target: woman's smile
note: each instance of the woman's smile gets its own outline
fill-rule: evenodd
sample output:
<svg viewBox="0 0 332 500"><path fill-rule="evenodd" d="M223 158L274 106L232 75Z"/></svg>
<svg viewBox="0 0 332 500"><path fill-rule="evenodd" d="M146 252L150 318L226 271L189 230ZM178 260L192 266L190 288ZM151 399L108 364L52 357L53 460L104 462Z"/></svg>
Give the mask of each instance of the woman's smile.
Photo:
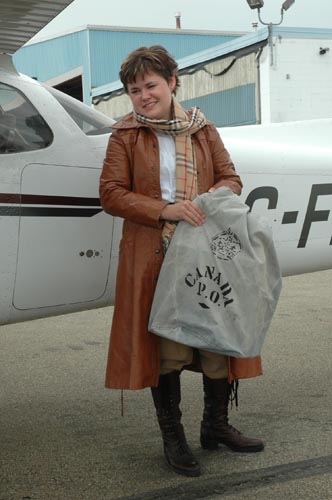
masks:
<svg viewBox="0 0 332 500"><path fill-rule="evenodd" d="M128 84L128 94L132 102L134 108L136 112L150 119L165 120L171 119L172 107L172 93L175 87L176 83L175 77L172 76L169 81L157 74L152 72L150 72L143 75L137 74L136 81Z"/></svg>

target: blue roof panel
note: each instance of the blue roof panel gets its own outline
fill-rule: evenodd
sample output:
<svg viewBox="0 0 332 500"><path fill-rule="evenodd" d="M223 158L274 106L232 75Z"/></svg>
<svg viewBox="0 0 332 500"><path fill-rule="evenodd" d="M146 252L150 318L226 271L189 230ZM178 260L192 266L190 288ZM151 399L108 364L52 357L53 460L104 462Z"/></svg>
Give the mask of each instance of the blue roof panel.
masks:
<svg viewBox="0 0 332 500"><path fill-rule="evenodd" d="M16 68L21 72L36 78L41 81L49 80L80 66L84 65L84 71L91 73L86 77L91 78L92 88L104 85L118 79L118 72L122 61L131 51L140 46L157 44L165 46L176 59L182 58L199 51L207 49L230 41L241 36L243 33L193 32L186 30L145 30L141 28L126 29L106 27L88 26L59 36L46 39L26 45L16 52L13 58Z"/></svg>
<svg viewBox="0 0 332 500"><path fill-rule="evenodd" d="M41 42L27 45L18 50L13 57L14 64L19 71L32 77L36 78L40 81L46 81L69 71L82 65L83 61L86 44L86 31L80 31L60 37L54 38Z"/></svg>
<svg viewBox="0 0 332 500"><path fill-rule="evenodd" d="M123 59L133 50L140 46L163 45L177 60L194 53L229 41L239 36L234 35L202 34L190 34L182 32L174 32L124 31L114 31L90 30L90 37L91 71L92 88L98 87L118 79L118 73Z"/></svg>

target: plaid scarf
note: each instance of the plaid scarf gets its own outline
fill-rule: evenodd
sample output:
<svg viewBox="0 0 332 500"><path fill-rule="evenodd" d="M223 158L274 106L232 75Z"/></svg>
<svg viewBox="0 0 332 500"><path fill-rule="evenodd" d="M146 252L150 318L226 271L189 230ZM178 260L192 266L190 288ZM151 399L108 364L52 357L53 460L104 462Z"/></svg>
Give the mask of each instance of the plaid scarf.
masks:
<svg viewBox="0 0 332 500"><path fill-rule="evenodd" d="M174 96L172 104L174 118L171 120L159 120L149 119L144 116L139 114L134 111L134 115L137 120L166 135L170 135L175 137L176 153L176 191L175 202L183 201L187 199L192 200L197 196L197 171L194 152L191 135L195 134L198 130L205 126L206 122L205 117L198 107L192 108L192 113L189 117ZM165 254L176 228L177 222L173 221L165 221L162 233L163 250Z"/></svg>

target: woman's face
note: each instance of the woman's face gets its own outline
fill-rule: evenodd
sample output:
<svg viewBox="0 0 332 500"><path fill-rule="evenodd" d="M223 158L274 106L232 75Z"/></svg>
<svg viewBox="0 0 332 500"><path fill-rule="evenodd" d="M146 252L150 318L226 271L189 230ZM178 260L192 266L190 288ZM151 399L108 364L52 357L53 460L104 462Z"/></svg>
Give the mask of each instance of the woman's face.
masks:
<svg viewBox="0 0 332 500"><path fill-rule="evenodd" d="M176 85L176 80L175 75L171 77L169 83L166 79L154 72L150 72L143 75L137 75L136 82L127 84L128 94L133 105L134 110L138 113L150 119L164 120L168 120L172 118L171 113L172 93Z"/></svg>

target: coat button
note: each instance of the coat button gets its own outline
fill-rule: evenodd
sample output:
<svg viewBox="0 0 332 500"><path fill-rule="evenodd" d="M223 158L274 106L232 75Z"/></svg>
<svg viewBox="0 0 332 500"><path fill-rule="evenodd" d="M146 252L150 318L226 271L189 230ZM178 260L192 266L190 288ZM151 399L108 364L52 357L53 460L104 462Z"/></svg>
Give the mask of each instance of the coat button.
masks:
<svg viewBox="0 0 332 500"><path fill-rule="evenodd" d="M155 253L158 254L160 253L160 249L155 249Z"/></svg>
<svg viewBox="0 0 332 500"><path fill-rule="evenodd" d="M158 199L159 197L159 195L158 194L154 194L154 198Z"/></svg>
<svg viewBox="0 0 332 500"><path fill-rule="evenodd" d="M156 172L157 168L156 170L156 166L152 166L151 169L152 172Z"/></svg>

